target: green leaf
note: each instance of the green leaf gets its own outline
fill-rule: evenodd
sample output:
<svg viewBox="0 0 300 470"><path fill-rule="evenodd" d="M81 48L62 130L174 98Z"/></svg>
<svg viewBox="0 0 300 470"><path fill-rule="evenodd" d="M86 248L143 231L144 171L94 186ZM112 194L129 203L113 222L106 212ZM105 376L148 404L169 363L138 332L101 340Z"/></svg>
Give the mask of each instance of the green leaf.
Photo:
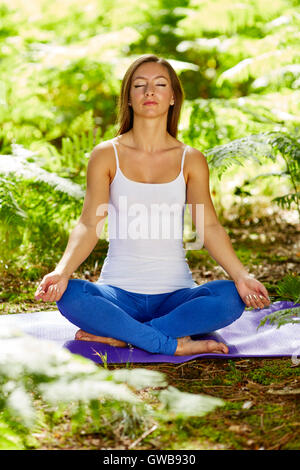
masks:
<svg viewBox="0 0 300 470"><path fill-rule="evenodd" d="M24 446L23 442L21 438L16 432L12 430L8 424L1 420L0 421L0 450L23 450Z"/></svg>
<svg viewBox="0 0 300 470"><path fill-rule="evenodd" d="M159 372L140 368L136 368L131 370L125 369L121 369L112 371L112 376L114 381L119 382L125 382L130 385L137 389L141 389L147 387L163 387L167 385L164 374Z"/></svg>
<svg viewBox="0 0 300 470"><path fill-rule="evenodd" d="M175 387L169 386L167 390L164 390L159 393L159 400L163 403L166 410L177 415L188 416L202 416L220 406L224 406L225 402L221 399L209 396L198 394L199 395L178 391Z"/></svg>

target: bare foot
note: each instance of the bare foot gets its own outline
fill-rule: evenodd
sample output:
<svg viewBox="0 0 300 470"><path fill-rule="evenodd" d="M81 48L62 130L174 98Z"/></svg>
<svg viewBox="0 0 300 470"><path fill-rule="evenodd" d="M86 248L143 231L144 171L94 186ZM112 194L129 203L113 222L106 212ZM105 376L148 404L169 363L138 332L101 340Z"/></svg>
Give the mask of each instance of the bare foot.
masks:
<svg viewBox="0 0 300 470"><path fill-rule="evenodd" d="M229 350L227 346L223 343L212 340L192 340L190 336L187 336L182 338L178 338L178 343L177 348L174 354L180 356L197 354L202 353L219 353L228 354Z"/></svg>
<svg viewBox="0 0 300 470"><path fill-rule="evenodd" d="M127 343L123 341L113 338L98 336L91 334L86 332L81 329L80 329L76 332L75 339L77 340L90 341L99 342L111 345L111 346L120 347L127 347Z"/></svg>

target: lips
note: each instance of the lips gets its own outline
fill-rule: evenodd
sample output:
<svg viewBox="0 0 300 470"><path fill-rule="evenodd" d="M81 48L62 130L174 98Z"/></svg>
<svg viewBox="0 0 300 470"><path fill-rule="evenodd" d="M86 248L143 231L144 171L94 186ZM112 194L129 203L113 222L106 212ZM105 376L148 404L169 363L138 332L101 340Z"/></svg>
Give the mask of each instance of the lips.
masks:
<svg viewBox="0 0 300 470"><path fill-rule="evenodd" d="M156 102L152 101L148 101L144 103L144 105L157 104Z"/></svg>

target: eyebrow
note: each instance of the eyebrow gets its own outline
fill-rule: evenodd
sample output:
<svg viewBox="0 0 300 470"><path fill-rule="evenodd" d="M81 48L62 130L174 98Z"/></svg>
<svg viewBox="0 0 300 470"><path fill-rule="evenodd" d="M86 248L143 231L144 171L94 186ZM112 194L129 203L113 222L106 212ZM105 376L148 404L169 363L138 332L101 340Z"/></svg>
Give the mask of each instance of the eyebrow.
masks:
<svg viewBox="0 0 300 470"><path fill-rule="evenodd" d="M133 81L135 81L137 79L147 79L147 77L140 76L136 76L138 77L135 77ZM166 78L164 79L168 80L167 77L166 77L162 75L159 75L153 78Z"/></svg>

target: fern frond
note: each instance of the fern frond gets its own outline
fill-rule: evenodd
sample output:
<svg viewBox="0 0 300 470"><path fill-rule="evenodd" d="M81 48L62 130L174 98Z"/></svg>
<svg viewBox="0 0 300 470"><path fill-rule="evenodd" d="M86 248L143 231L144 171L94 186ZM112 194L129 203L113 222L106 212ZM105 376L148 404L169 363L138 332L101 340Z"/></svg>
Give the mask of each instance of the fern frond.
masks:
<svg viewBox="0 0 300 470"><path fill-rule="evenodd" d="M282 171L274 172L270 171L272 172L262 173L251 178L247 180L244 184L250 184L254 182L258 179L265 178L273 177L277 177L281 178L284 176L290 177L289 176L289 175L286 171Z"/></svg>
<svg viewBox="0 0 300 470"><path fill-rule="evenodd" d="M76 117L71 123L68 130L68 135L72 136L72 135L90 131L91 130L93 130L94 126L93 110L89 110L85 112Z"/></svg>
<svg viewBox="0 0 300 470"><path fill-rule="evenodd" d="M69 168L80 168L86 166L87 159L95 144L100 142L100 130L98 127L94 135L93 129L89 129L88 133L82 132L78 134L72 134L62 139L62 159L63 165Z"/></svg>
<svg viewBox="0 0 300 470"><path fill-rule="evenodd" d="M287 274L278 284L276 290L279 295L283 299L293 300L296 304L300 299L300 276L295 275L291 274Z"/></svg>
<svg viewBox="0 0 300 470"><path fill-rule="evenodd" d="M24 224L24 219L27 219L28 217L25 211L21 209L16 200L13 194L13 189L14 183L4 178L0 177L0 216L2 223L8 226L15 226Z"/></svg>
<svg viewBox="0 0 300 470"><path fill-rule="evenodd" d="M300 192L296 192L298 193L289 193L282 196L279 196L272 199L271 202L276 202L280 207L289 209L289 211L294 203L298 208L300 205Z"/></svg>
<svg viewBox="0 0 300 470"><path fill-rule="evenodd" d="M33 153L24 148L24 154L20 153L22 149L18 148L18 155L0 155L0 174L5 175L11 175L17 178L20 178L28 180L40 181L52 186L55 190L63 192L74 198L79 200L84 197L84 192L82 188L79 184L74 183L69 179L60 177L54 173L47 172L34 163L27 160L27 158L32 156Z"/></svg>
<svg viewBox="0 0 300 470"><path fill-rule="evenodd" d="M278 132L279 131L268 131L264 133L267 143L271 145L272 147L277 149L283 155L287 154L291 155L292 158L299 166L300 162L300 142L297 138L290 134L288 134L282 131Z"/></svg>
<svg viewBox="0 0 300 470"><path fill-rule="evenodd" d="M299 59L299 52L296 47L290 46L285 48L269 51L262 54L244 59L234 66L222 73L217 80L217 86L222 86L226 79L232 83L246 81L251 77L257 77L269 72L270 70L278 68L278 63L281 66L292 64L294 60Z"/></svg>
<svg viewBox="0 0 300 470"><path fill-rule="evenodd" d="M261 88L270 87L270 85L274 85L277 88L285 87L294 88L298 79L300 78L300 66L296 64L290 64L272 70L268 73L257 78L251 85L251 89L256 91Z"/></svg>
<svg viewBox="0 0 300 470"><path fill-rule="evenodd" d="M292 300L295 306L285 309L278 310L270 314L265 316L261 321L258 328L266 324L267 322L272 325L277 325L277 328L280 328L280 326L291 323L300 323L300 307L298 304L300 300L300 276L295 275L291 274L287 274L277 285L276 291L279 295L281 299L286 300Z"/></svg>
<svg viewBox="0 0 300 470"><path fill-rule="evenodd" d="M294 307L292 308L284 309L276 311L271 314L265 316L260 322L257 329L263 326L267 323L278 326L277 327L277 329L286 324L293 324L300 323L300 307Z"/></svg>
<svg viewBox="0 0 300 470"><path fill-rule="evenodd" d="M262 133L241 138L205 151L208 163L212 170L216 171L220 179L225 170L234 165L238 165L243 166L247 160L252 160L262 165L264 159L275 159L270 144L266 142L265 133Z"/></svg>

